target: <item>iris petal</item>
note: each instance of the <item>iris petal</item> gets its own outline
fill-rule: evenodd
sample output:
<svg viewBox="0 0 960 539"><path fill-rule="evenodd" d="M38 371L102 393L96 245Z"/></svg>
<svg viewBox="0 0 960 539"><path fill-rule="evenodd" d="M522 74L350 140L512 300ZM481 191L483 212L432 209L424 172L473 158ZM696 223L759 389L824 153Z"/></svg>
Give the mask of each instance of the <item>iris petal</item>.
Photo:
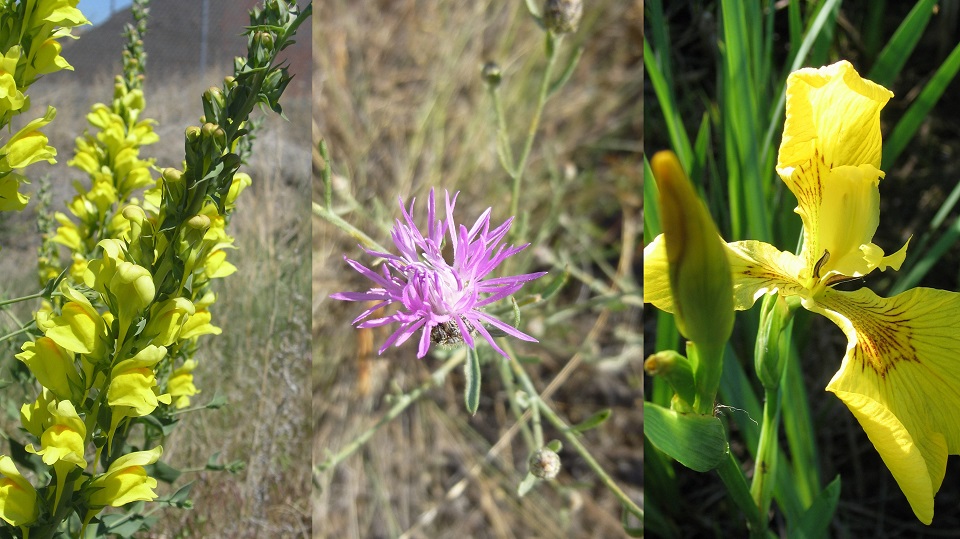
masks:
<svg viewBox="0 0 960 539"><path fill-rule="evenodd" d="M902 489L918 519L929 524L933 516L933 497L943 481L948 454L960 454L960 424L956 410L960 409L960 343L960 294L927 288L916 288L890 298L882 298L867 289L850 292L840 292L829 289L815 302L806 300L804 306L831 319L843 330L848 340L848 347L840 369L827 386L827 390L835 393L853 412Z"/></svg>

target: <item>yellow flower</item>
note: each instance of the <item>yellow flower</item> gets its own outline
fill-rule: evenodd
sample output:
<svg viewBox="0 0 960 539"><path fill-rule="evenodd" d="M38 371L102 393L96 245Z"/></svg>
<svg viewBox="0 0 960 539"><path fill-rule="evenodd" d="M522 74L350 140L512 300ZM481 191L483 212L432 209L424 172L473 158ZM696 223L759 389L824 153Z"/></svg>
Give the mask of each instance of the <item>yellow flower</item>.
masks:
<svg viewBox="0 0 960 539"><path fill-rule="evenodd" d="M21 353L16 355L30 369L41 385L49 389L59 398L68 399L83 390L83 383L75 365L73 353L60 346L50 338L45 336L38 338L34 341L28 341L23 344Z"/></svg>
<svg viewBox="0 0 960 539"><path fill-rule="evenodd" d="M11 457L4 455L0 457L0 518L13 526L26 526L36 521L39 515L39 507L37 501L37 491L26 478L21 475Z"/></svg>
<svg viewBox="0 0 960 539"><path fill-rule="evenodd" d="M157 494L153 490L157 485L157 480L147 475L144 466L156 463L162 453L162 448L158 446L151 450L134 452L120 457L110 464L105 473L96 477L87 483L84 488L89 490L89 502L92 507L103 507L108 506L119 507L134 501L151 501L157 498Z"/></svg>
<svg viewBox="0 0 960 539"><path fill-rule="evenodd" d="M944 479L947 454L960 454L960 423L955 415L960 406L960 342L955 336L960 328L960 294L922 287L885 299L864 288L852 293L834 290L833 285L891 267L898 270L906 254L906 245L890 256L871 241L879 222L880 150L879 111L893 94L882 87L860 77L847 61L819 69L802 69L790 75L787 85L787 117L777 165L779 175L798 199L797 211L805 226L800 256L759 241L728 242L727 255L733 276L735 308L746 309L765 293L799 297L804 308L825 315L843 330L849 342L840 369L827 386L854 414L897 481L918 519L927 524L933 520L933 497ZM658 237L644 249L645 300L664 310L674 312L667 275L667 258L662 237Z"/></svg>
<svg viewBox="0 0 960 539"><path fill-rule="evenodd" d="M50 415L49 424L40 437L41 449L37 450L33 444L28 444L25 448L27 452L34 453L41 456L44 463L54 468L57 483L55 497L54 512L58 506L61 496L65 489L65 482L68 474L76 467L85 468L87 464L84 455L84 445L86 434L86 427L83 421L79 416L72 402L65 400L57 402L49 402L48 409Z"/></svg>
<svg viewBox="0 0 960 539"><path fill-rule="evenodd" d="M129 417L142 417L150 414L162 403L168 404L172 401L169 394L158 395L155 371L155 366L167 355L166 347L149 345L131 358L119 362L111 369L111 379L107 392L107 400L112 410L111 426L108 436L108 449L112 443L113 437L120 422Z"/></svg>
<svg viewBox="0 0 960 539"><path fill-rule="evenodd" d="M174 406L178 409L187 408L190 404L190 397L201 392L194 386L192 371L196 368L197 364L196 360L191 359L184 362L182 366L173 371L168 382L167 387L168 392L174 400Z"/></svg>

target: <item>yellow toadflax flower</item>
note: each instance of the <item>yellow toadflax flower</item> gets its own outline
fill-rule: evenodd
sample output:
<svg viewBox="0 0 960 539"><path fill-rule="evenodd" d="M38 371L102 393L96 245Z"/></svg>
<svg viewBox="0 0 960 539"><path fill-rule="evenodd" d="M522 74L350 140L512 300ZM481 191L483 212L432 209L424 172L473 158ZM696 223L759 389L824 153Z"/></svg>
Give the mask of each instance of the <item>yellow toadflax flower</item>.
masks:
<svg viewBox="0 0 960 539"><path fill-rule="evenodd" d="M38 495L36 490L32 485L19 471L11 457L2 454L0 458L0 518L13 526L26 526L36 521L39 515Z"/></svg>
<svg viewBox="0 0 960 539"><path fill-rule="evenodd" d="M791 74L787 82L786 122L777 165L779 175L798 199L797 212L804 223L804 236L800 256L756 240L726 243L734 284L734 304L738 310L749 309L760 296L773 293L799 297L803 306L834 321L845 333L849 343L839 370L827 386L854 414L900 486L918 519L928 525L933 520L933 499L944 478L948 454L960 454L960 420L954 411L960 408L960 341L955 337L960 326L960 293L919 287L890 298L881 298L866 288L853 292L836 291L833 285L891 267L898 270L905 256L906 246L888 257L872 240L879 222L879 193L881 145L879 112L893 94L875 83L861 78L849 63L844 61L819 69L802 69ZM667 257L662 237L658 237L644 249L645 300L666 311L674 312L669 286Z"/></svg>
<svg viewBox="0 0 960 539"><path fill-rule="evenodd" d="M98 476L86 483L85 488L90 491L89 502L92 507L101 508L107 506L119 507L134 501L151 501L157 498L157 494L153 490L157 485L157 480L147 475L144 466L156 463L161 455L163 449L159 445L152 450L134 452L120 457L112 463L104 474Z"/></svg>

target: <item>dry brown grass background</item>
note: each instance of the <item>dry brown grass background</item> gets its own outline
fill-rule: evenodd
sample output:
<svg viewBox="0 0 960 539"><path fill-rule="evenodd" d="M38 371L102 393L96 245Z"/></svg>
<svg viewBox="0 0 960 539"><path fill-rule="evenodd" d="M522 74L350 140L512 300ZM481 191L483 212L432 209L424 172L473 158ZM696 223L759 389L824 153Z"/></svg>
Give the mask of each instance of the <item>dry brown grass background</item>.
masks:
<svg viewBox="0 0 960 539"><path fill-rule="evenodd" d="M579 422L603 407L614 410L611 420L581 438L592 453L633 499L640 503L642 474L640 310L639 306L641 135L641 2L587 1L580 30L565 40L565 51L582 44L585 53L569 84L548 103L525 182L518 237L534 244L516 258L515 272L569 268L574 275L555 302L524 313L521 328L541 339L539 344L515 343L518 353L540 359L527 367L539 391L555 382L551 406L570 422ZM325 2L314 17L314 138L324 137L332 152L336 212L380 242L388 242L398 196L425 196L431 187L462 191L456 215L468 225L489 205L496 223L506 220L511 183L496 158L491 107L479 75L484 62L495 59L504 69L502 92L515 145L532 112L537 81L543 67L543 36L520 2L332 1ZM619 505L574 452L565 447L561 475L519 500L514 493L526 470L527 447L509 431L514 422L505 390L491 365L484 367L480 409L473 418L464 409L459 370L381 430L363 448L331 470L316 474L312 509L315 537L346 538L622 537ZM431 355L419 361L411 343L375 355L387 332L356 331L349 325L361 306L327 298L332 292L363 289L368 285L342 261L343 254L370 263L348 235L315 217L313 235L314 458L318 463L347 445L385 413L396 395L422 385L441 362ZM314 200L322 200L322 187L314 182ZM545 438L560 438L548 426Z"/></svg>
<svg viewBox="0 0 960 539"><path fill-rule="evenodd" d="M193 510L159 508L160 521L149 537L310 537L310 437L303 434L310 430L309 239L308 203L310 184L308 124L311 104L306 96L284 96L282 103L289 122L270 114L256 140L252 160L244 169L254 182L241 196L227 232L235 237L237 249L227 257L240 271L214 285L219 301L212 307L213 323L223 329L223 335L206 337L197 355L196 385L202 390L193 403L206 403L216 395L225 396L230 404L224 408L187 414L172 437L165 441L163 460L180 469L202 469L212 454L220 452L220 462L244 461L246 467L238 473L203 471L184 474L173 487L161 485L160 494L168 493L193 480ZM32 189L45 174L50 178L54 198L53 209L64 211L63 202L73 195L72 180L89 183L80 172L65 166L73 154L73 139L87 127L85 116L94 102L110 102L113 82L105 77L81 85L66 71L42 79L32 89L33 111L44 111L47 102L58 107L57 118L46 131L59 153L57 166L31 166ZM211 67L209 81L179 77L150 78L148 61L145 117L156 119L161 142L142 149L141 156L157 158L157 167L182 166L184 128L196 124L202 112L200 95L206 87L232 72L232 66ZM23 213L3 215L0 258L3 292L9 298L36 290L36 200ZM8 432L16 432L20 399L13 386L4 392L3 428ZM29 319L34 302L15 308L20 319ZM6 371L15 351L4 348L2 366ZM148 34L148 39L162 39L162 34Z"/></svg>

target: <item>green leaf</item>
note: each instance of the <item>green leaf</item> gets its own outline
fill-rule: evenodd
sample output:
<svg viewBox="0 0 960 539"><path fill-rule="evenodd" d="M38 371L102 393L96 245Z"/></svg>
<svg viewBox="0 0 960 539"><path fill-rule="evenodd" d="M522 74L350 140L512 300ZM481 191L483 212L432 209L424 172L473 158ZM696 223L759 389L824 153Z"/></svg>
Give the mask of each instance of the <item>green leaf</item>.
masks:
<svg viewBox="0 0 960 539"><path fill-rule="evenodd" d="M169 484L177 480L181 476L181 471L161 461L155 463L146 467L148 471L148 475Z"/></svg>
<svg viewBox="0 0 960 539"><path fill-rule="evenodd" d="M577 424L570 427L570 430L578 432L583 432L597 427L606 421L611 415L611 409L607 408L595 413L585 420Z"/></svg>
<svg viewBox="0 0 960 539"><path fill-rule="evenodd" d="M933 13L937 0L919 0L894 33L877 59L867 78L881 85L889 87L898 75L919 41Z"/></svg>
<svg viewBox="0 0 960 539"><path fill-rule="evenodd" d="M222 407L228 404L228 401L226 397L218 394L217 393L209 403L205 405L205 408L210 409L217 409Z"/></svg>
<svg viewBox="0 0 960 539"><path fill-rule="evenodd" d="M553 452L558 453L561 451L563 446L561 441L554 439L547 443L545 447Z"/></svg>
<svg viewBox="0 0 960 539"><path fill-rule="evenodd" d="M479 356L474 348L467 348L467 360L464 366L465 382L464 398L466 407L471 415L475 415L479 405L481 376Z"/></svg>
<svg viewBox="0 0 960 539"><path fill-rule="evenodd" d="M649 402L644 402L644 434L654 446L687 467L699 472L705 472L716 468L724 457L728 448L722 423L717 417L697 414L681 414Z"/></svg>
<svg viewBox="0 0 960 539"><path fill-rule="evenodd" d="M195 482L190 482L180 488L173 494L166 498L166 502L179 508L191 508L193 505L192 500L189 498L190 492Z"/></svg>
<svg viewBox="0 0 960 539"><path fill-rule="evenodd" d="M559 90L568 82L572 75L574 70L580 59L584 50L583 47L578 47L570 56L568 62L559 78L554 82L551 85L548 90L548 97L553 95Z"/></svg>
<svg viewBox="0 0 960 539"><path fill-rule="evenodd" d="M523 497L534 487L538 480L534 475L528 472L524 478L518 486L517 493L518 497Z"/></svg>
<svg viewBox="0 0 960 539"><path fill-rule="evenodd" d="M827 529L832 519L839 498L841 483L840 475L837 475L834 479L814 500L810 507L802 514L797 522L797 528L789 536L793 537L811 539L827 536Z"/></svg>
<svg viewBox="0 0 960 539"><path fill-rule="evenodd" d="M884 142L881 170L890 170L894 162L917 132L932 109L942 96L960 69L960 44L958 44L926 85L916 100L900 120L890 135Z"/></svg>

